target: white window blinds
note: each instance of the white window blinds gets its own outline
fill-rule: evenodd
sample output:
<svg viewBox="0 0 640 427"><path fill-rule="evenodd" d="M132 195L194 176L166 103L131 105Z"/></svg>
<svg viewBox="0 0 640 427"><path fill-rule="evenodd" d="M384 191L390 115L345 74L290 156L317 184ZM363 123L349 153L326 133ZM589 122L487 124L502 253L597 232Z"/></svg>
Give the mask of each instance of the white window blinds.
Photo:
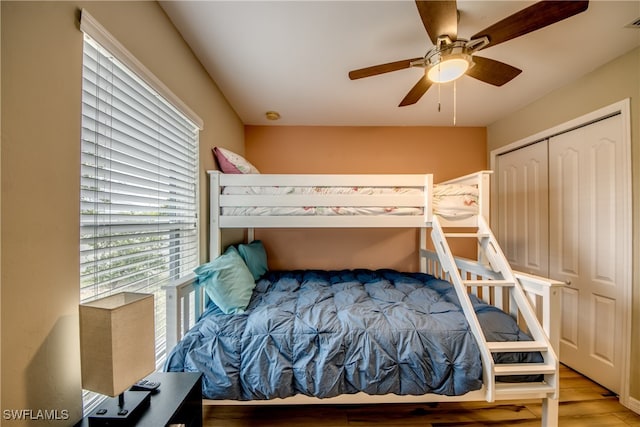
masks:
<svg viewBox="0 0 640 427"><path fill-rule="evenodd" d="M161 366L165 357L165 298L162 286L187 275L198 265L198 204L197 195L199 126L138 75L86 33L83 54L80 216L80 298L83 302L122 291L151 293L155 295L156 319L156 365Z"/></svg>
<svg viewBox="0 0 640 427"><path fill-rule="evenodd" d="M90 38L86 36L83 63L81 188L81 274L82 299L98 297L126 287L128 291L143 291L157 283L163 284L191 272L197 261L197 204L196 197L198 128L178 112Z"/></svg>

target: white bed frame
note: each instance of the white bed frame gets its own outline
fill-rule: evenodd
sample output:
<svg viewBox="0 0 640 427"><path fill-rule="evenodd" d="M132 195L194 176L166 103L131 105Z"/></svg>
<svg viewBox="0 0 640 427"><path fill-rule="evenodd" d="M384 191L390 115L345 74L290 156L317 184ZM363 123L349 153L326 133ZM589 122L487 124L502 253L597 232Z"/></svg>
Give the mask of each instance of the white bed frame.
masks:
<svg viewBox="0 0 640 427"><path fill-rule="evenodd" d="M464 184L477 186L479 191L479 215L459 220L448 220L433 213L433 179L431 174L413 175L250 175L221 174L217 171L210 171L210 260L221 254L221 230L225 228L248 228L248 241L253 240L253 228L311 228L324 227L339 228L414 227L420 229L420 265L422 271L453 282L471 330L480 348L483 365L483 387L479 390L452 397L433 394L414 396L352 394L323 399L299 395L290 398L254 401L204 400L205 404L218 405L410 403L542 399L542 426L556 426L558 422L558 359L560 300L560 282L512 271L488 225L491 171L483 171L448 181L441 184ZM423 215L321 216L230 216L221 214L221 208L240 206L282 207L327 206L369 206L424 207ZM171 349L202 313L206 301L201 292L195 292L192 278L167 287L167 350ZM417 187L423 189L424 196L400 195L224 195L221 190L226 186L377 187ZM486 342L468 297L470 292L511 315L534 339L530 342L504 343ZM540 351L545 359L543 364L495 365L490 353L503 351ZM479 260L462 259L451 254L447 240L453 238L472 238L478 241ZM538 383L499 383L495 375L543 373L545 381ZM427 249L427 232L429 228L436 252ZM456 233L455 228L465 227L465 232ZM469 226L478 231L467 232Z"/></svg>

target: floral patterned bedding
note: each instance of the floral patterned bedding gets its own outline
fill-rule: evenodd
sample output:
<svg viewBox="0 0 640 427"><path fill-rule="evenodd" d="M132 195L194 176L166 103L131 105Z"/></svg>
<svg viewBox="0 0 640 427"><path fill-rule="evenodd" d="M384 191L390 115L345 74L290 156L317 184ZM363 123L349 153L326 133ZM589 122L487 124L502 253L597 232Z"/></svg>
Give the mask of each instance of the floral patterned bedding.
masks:
<svg viewBox="0 0 640 427"><path fill-rule="evenodd" d="M423 215L423 206L407 207L384 206L376 207L310 206L300 207L272 207L257 206L253 207L223 207L220 214L232 216L259 216L263 215L278 216L321 215ZM345 195L387 195L391 194L414 195L423 195L423 189L414 187L294 187L287 186L271 187L234 187L225 187L222 194L229 195L332 195L338 194ZM463 218L476 214L478 209L478 190L475 186L452 184L434 186L433 203L435 213L448 218Z"/></svg>

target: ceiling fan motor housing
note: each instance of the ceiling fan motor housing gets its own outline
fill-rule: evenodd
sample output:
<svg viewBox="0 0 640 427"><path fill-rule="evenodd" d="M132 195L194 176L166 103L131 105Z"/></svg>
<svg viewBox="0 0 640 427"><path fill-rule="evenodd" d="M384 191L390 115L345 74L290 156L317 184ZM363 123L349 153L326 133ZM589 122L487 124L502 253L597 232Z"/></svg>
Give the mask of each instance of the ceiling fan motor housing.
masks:
<svg viewBox="0 0 640 427"><path fill-rule="evenodd" d="M484 37L470 41L463 39L458 39L452 42L448 36L440 36L435 46L427 52L424 58L412 62L410 66L417 66L427 68L431 68L445 60L457 58L464 59L469 63L469 69L474 65L471 55L476 51L481 49L489 43L488 37Z"/></svg>

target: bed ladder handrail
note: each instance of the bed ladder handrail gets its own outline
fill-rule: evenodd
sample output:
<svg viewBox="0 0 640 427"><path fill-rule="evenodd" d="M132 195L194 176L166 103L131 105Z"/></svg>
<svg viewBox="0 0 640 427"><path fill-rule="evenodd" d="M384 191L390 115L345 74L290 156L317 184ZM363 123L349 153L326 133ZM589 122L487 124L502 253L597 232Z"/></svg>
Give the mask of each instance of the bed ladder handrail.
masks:
<svg viewBox="0 0 640 427"><path fill-rule="evenodd" d="M538 320L521 284L514 274L495 237L484 219L481 215L477 216L477 232L471 233L444 232L437 215L434 215L431 234L441 266L454 286L457 295L472 332L478 344L483 365L483 378L486 390L486 400L492 402L501 396L501 390L508 388L518 387L523 395L544 393L557 400L558 390L558 361L550 341ZM469 296L468 287L480 286L497 288L496 297L502 298L507 292L509 296L510 313L518 320L522 320L533 340L507 343L499 342L488 342L482 330ZM463 278L447 241L447 238L474 238L478 240L481 259L487 262L486 270L492 272L480 280ZM539 351L543 357L543 363L495 364L492 353L509 352L514 351ZM545 381L515 385L496 384L496 377L503 375L534 375L539 374L544 376Z"/></svg>

